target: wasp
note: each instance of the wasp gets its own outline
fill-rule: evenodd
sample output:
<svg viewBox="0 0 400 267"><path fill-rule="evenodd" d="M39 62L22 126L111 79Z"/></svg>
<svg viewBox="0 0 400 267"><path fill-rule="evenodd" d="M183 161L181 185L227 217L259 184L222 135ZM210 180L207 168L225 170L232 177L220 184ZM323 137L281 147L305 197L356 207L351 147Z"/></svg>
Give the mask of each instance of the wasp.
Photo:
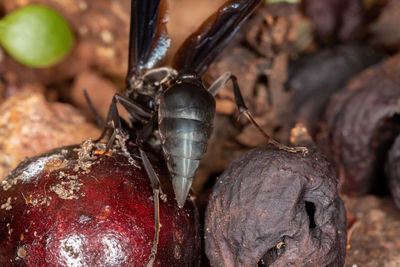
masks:
<svg viewBox="0 0 400 267"><path fill-rule="evenodd" d="M216 110L216 103L214 97L230 80L232 84L236 104L240 114L245 116L264 136L267 142L290 152L307 151L302 147L287 147L274 140L256 123L244 102L236 77L230 73L225 73L206 89L201 77L221 51L228 43L246 20L263 0L228 0L193 33L187 38L178 50L172 61L172 67L160 66L170 44L166 26L168 19L167 0L132 0L131 5L131 13L128 68L124 94L114 94L101 138L107 137L109 149L122 129L121 119L118 113L117 103L123 106L129 114L132 135L140 148L146 144L163 153L171 178L178 206L183 207L188 195L195 175L213 129L213 123ZM142 148L140 151L143 163L154 188L158 187L158 179L145 152Z"/></svg>

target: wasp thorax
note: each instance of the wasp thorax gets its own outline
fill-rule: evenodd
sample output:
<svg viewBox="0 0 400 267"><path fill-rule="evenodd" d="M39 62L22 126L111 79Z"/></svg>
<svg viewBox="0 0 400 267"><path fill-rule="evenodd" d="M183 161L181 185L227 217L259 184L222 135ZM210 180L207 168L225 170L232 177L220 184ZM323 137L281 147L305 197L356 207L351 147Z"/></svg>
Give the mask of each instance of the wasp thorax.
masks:
<svg viewBox="0 0 400 267"><path fill-rule="evenodd" d="M166 67L162 67L164 68L159 68L148 71L141 79L136 81L133 86L132 90L127 95L136 102L143 106L153 110L155 109L155 101L161 93L171 85L177 76L177 72L173 69Z"/></svg>

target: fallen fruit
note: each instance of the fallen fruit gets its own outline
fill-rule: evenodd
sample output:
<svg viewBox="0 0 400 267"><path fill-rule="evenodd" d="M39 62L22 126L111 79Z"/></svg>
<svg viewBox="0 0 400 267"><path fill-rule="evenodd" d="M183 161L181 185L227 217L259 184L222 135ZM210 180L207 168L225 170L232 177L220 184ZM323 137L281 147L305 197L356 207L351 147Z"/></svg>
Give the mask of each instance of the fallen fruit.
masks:
<svg viewBox="0 0 400 267"><path fill-rule="evenodd" d="M64 58L72 48L74 41L73 33L70 27L63 17L53 10L45 6L39 5L30 5L17 10L0 20L0 43L10 55L20 62L28 66L35 67L47 67L56 64Z"/></svg>
<svg viewBox="0 0 400 267"><path fill-rule="evenodd" d="M343 203L338 194L336 177L329 164L321 154L312 149L305 155L298 153L291 153L270 147L262 147L252 150L233 162L216 182L208 203L205 222L205 243L206 253L212 266L296 266L343 266L346 249L346 215Z"/></svg>
<svg viewBox="0 0 400 267"><path fill-rule="evenodd" d="M383 168L389 149L400 132L400 108L398 99L400 98L400 54L368 69L356 76L344 87L331 97L326 110L325 119L327 126L328 150L337 170L340 181L340 191L345 194L352 195L361 195L371 192L384 194L386 183L383 178L384 174Z"/></svg>
<svg viewBox="0 0 400 267"><path fill-rule="evenodd" d="M137 148L132 142L128 147L122 146L102 156L104 146L87 140L80 146L73 146L61 148L44 155L24 161L0 185L0 266L145 266L149 261L155 230L154 200L151 185L138 154ZM162 195L159 205L161 226L154 266L198 266L200 244L197 215L193 202L187 201L185 206L181 209L176 205L173 192L168 187ZM153 165L161 178L168 175L161 160Z"/></svg>
<svg viewBox="0 0 400 267"><path fill-rule="evenodd" d="M368 46L351 44L352 45L341 45L329 48L322 49L316 52L303 56L292 62L289 69L288 80L286 83L286 89L293 93L292 97L291 112L290 116L291 126L297 123L302 123L307 126L308 131L315 137L318 132L323 114L330 97L343 86L347 80L371 65L376 63L381 60L382 55L378 52Z"/></svg>
<svg viewBox="0 0 400 267"><path fill-rule="evenodd" d="M385 173L387 177L388 182L388 186L394 202L399 209L400 209L400 134L395 140L389 152L386 160L385 169Z"/></svg>
<svg viewBox="0 0 400 267"><path fill-rule="evenodd" d="M300 4L305 15L311 19L315 28L316 38L319 43L328 44L336 41L345 42L351 41L356 39L364 20L365 13L362 1L346 0L327 0L323 1L317 0L303 0Z"/></svg>

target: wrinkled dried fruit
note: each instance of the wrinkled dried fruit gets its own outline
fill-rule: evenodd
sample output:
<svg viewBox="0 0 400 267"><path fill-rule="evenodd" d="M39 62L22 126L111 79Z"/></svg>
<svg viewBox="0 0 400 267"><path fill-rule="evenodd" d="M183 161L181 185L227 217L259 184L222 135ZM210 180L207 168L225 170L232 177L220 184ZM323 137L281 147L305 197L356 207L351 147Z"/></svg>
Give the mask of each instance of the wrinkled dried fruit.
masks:
<svg viewBox="0 0 400 267"><path fill-rule="evenodd" d="M312 20L315 28L317 40L321 43L325 44L333 41L338 40L343 42L353 40L363 21L364 11L362 5L362 1L358 0L302 0L302 6L303 12Z"/></svg>
<svg viewBox="0 0 400 267"><path fill-rule="evenodd" d="M6 180L1 183L0 194L0 266L146 266L153 245L154 231L154 212L153 191L136 149L133 144L129 148L129 155L123 147L100 158L103 152L102 148L92 142L88 141L81 146L67 147L55 150L45 155L27 160L21 163ZM195 207L191 201L187 201L183 209L179 209L175 202L173 192L167 188L160 200L160 220L161 226L158 247L154 266L197 266L199 262L199 236ZM166 171L161 162L154 165L161 178Z"/></svg>
<svg viewBox="0 0 400 267"><path fill-rule="evenodd" d="M397 56L377 66L371 68L354 77L352 81L331 98L325 118L329 134L328 140L330 153L338 171L340 182L340 190L346 194L363 194L374 191L381 190L383 185L383 167L388 151L396 137L400 132L400 107L399 103L400 93L400 56Z"/></svg>
<svg viewBox="0 0 400 267"><path fill-rule="evenodd" d="M289 76L286 84L286 88L293 93L292 112L290 119L292 126L297 123L303 123L307 128L310 133L314 136L327 103L332 94L340 88L348 79L369 66L381 60L381 54L367 46L361 45L342 45L332 48L320 50L312 54L304 56L290 64L289 69Z"/></svg>
<svg viewBox="0 0 400 267"><path fill-rule="evenodd" d="M400 209L400 136L398 136L389 152L387 162L386 160L385 168L390 192L397 207Z"/></svg>
<svg viewBox="0 0 400 267"><path fill-rule="evenodd" d="M311 150L306 156L299 153L290 153L269 147L264 147L252 150L233 162L217 181L210 198L206 214L205 231L206 252L212 266L281 266L342 266L344 262L346 242L346 216L343 203L338 194L336 177L328 162L317 151Z"/></svg>
<svg viewBox="0 0 400 267"><path fill-rule="evenodd" d="M298 10L298 5L282 1L284 2L266 5L258 10L244 27L244 31L247 43L247 47L250 47L252 51L266 58L272 59L278 54L282 52L289 52L295 54L307 48L313 40L311 24Z"/></svg>

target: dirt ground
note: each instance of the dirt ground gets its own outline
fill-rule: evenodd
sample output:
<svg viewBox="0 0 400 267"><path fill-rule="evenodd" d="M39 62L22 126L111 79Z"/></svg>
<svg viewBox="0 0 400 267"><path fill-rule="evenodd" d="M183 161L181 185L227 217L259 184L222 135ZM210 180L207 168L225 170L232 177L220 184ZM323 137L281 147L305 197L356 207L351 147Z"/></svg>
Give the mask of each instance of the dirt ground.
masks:
<svg viewBox="0 0 400 267"><path fill-rule="evenodd" d="M349 234L348 249L346 259L346 266L350 267L359 266L364 266L371 267L380 266L391 267L400 266L400 214L399 209L395 206L390 198L380 198L371 195L365 197L349 199L346 200L346 207L354 216L355 221L349 230Z"/></svg>

